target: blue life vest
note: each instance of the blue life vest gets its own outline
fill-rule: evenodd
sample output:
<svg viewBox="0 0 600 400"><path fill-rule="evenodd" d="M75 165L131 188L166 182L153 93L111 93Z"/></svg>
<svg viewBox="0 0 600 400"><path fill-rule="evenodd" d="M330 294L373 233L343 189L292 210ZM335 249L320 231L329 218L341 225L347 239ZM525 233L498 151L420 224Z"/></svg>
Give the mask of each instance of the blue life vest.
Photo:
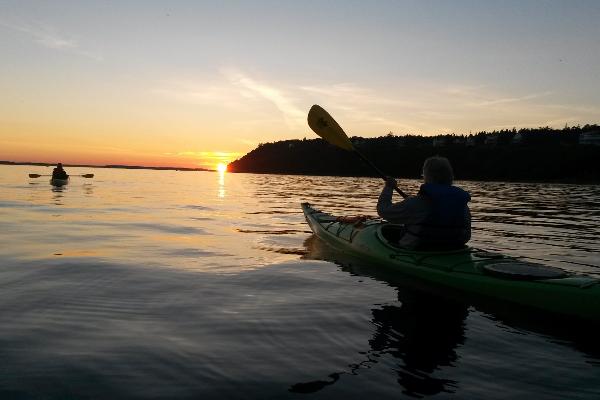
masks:
<svg viewBox="0 0 600 400"><path fill-rule="evenodd" d="M421 223L411 226L410 233L418 237L421 248L450 248L463 246L470 238L470 220L468 217L468 203L470 199L469 193L455 186L442 184L426 183L420 187L419 195L427 199L431 207L431 211L427 218Z"/></svg>

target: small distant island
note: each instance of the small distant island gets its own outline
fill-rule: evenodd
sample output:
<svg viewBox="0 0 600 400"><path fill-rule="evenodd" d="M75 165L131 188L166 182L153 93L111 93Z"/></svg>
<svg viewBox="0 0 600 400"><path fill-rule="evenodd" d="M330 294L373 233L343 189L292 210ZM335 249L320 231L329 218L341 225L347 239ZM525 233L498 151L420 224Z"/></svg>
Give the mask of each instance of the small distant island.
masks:
<svg viewBox="0 0 600 400"><path fill-rule="evenodd" d="M403 135L399 136L392 133L374 138L352 137L353 145L374 162L382 171L399 178L420 178L423 160L434 155L444 156L450 159L454 167L456 178L460 180L552 182L579 183L600 183L600 126L595 124L557 129L547 127L503 130L465 135L449 134L433 136ZM321 139L306 139L300 140L288 140L260 144L257 148L227 166L230 172L346 176L374 176L373 171L353 154L333 146Z"/></svg>
<svg viewBox="0 0 600 400"><path fill-rule="evenodd" d="M107 168L130 169L139 169L162 170L190 171L215 171L211 169L201 168L193 168L177 167L161 166L157 167L149 166L118 165L102 165L80 164L63 164L64 167L76 167L99 168ZM27 162L17 162L0 160L0 165L26 165L43 166L47 167L52 166L56 166L56 163Z"/></svg>

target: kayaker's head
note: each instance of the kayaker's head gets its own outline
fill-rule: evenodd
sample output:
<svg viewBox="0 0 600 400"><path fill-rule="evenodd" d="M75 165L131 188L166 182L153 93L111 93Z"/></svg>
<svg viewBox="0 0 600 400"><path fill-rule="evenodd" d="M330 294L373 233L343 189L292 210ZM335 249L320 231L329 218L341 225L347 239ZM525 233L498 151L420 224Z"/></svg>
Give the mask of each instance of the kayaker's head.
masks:
<svg viewBox="0 0 600 400"><path fill-rule="evenodd" d="M62 163L58 163L57 166L58 169L62 169L63 168Z"/></svg>
<svg viewBox="0 0 600 400"><path fill-rule="evenodd" d="M452 185L454 179L452 166L447 158L438 156L434 156L425 160L422 173L425 183L431 183Z"/></svg>

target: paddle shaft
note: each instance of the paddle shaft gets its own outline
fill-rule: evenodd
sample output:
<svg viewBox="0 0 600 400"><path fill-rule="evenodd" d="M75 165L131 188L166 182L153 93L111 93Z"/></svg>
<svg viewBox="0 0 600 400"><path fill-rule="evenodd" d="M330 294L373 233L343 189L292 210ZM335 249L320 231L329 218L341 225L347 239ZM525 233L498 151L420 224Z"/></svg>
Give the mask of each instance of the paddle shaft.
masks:
<svg viewBox="0 0 600 400"><path fill-rule="evenodd" d="M30 179L31 178L46 177L51 177L54 175L48 174L29 174Z"/></svg>
<svg viewBox="0 0 600 400"><path fill-rule="evenodd" d="M48 174L29 174L30 179L31 178L47 177L51 177L54 175ZM93 174L81 174L79 175L69 175L69 177L73 177L71 176L78 177L91 178L95 175Z"/></svg>
<svg viewBox="0 0 600 400"><path fill-rule="evenodd" d="M376 171L379 176L387 182L387 176L374 164L360 152L355 148L354 147L354 152L367 164L375 171ZM394 188L398 194L402 196L403 198L407 198L409 196L405 193L396 185Z"/></svg>
<svg viewBox="0 0 600 400"><path fill-rule="evenodd" d="M353 152L375 171L382 178L387 182L389 178L381 171L368 159L361 153L357 150L341 127L330 114L319 105L313 105L309 111L307 119L309 127L319 136L331 144L342 149ZM404 199L409 196L401 191L396 184L394 188Z"/></svg>

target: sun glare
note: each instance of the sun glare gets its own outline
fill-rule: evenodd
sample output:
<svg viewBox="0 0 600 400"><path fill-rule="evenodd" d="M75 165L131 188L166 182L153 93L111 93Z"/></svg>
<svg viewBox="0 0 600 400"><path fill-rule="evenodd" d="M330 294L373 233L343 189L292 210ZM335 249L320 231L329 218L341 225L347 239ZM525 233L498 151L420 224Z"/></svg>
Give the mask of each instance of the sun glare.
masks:
<svg viewBox="0 0 600 400"><path fill-rule="evenodd" d="M222 173L227 171L227 165L223 163L219 163L217 166L217 171Z"/></svg>

